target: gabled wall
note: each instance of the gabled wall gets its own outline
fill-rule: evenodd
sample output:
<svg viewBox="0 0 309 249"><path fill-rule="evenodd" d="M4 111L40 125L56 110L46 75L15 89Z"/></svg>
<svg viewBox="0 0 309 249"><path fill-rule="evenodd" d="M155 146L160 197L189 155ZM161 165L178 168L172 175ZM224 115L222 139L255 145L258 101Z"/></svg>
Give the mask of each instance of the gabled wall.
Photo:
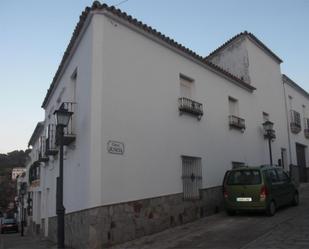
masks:
<svg viewBox="0 0 309 249"><path fill-rule="evenodd" d="M273 156L275 164L281 156L280 148L287 148L287 142L280 123L285 124L281 111L284 101L280 97L281 107L274 99L263 101L261 93L267 90L254 78L259 92L252 93L241 88L224 78L147 37L104 15L95 15L97 35L95 44L101 44L96 51L97 61L94 65L94 89L92 99L99 107L96 111L98 135L94 140L102 152L95 163L101 168L102 205L153 197L182 192L182 170L181 155L200 157L202 161L203 181L203 188L218 186L222 183L224 172L232 167L232 161L241 162L251 165L269 164L269 156L267 142L263 136L262 124L263 120L262 111L268 111L279 137L273 142ZM201 120L185 115L180 116L178 111L179 83L179 74L183 74L194 79L195 100L204 105L204 115ZM246 129L243 134L240 130L230 129L228 119L229 111L228 100L229 96L238 99L240 116L246 120ZM107 145L110 140L121 142L125 147L124 155L115 155L107 152ZM282 91L281 85L278 91Z"/></svg>
<svg viewBox="0 0 309 249"><path fill-rule="evenodd" d="M220 50L216 53L212 55L208 60L224 69L250 84L251 80L249 70L249 62L248 53L245 41L247 37L241 36L234 41L226 47Z"/></svg>
<svg viewBox="0 0 309 249"><path fill-rule="evenodd" d="M276 132L276 138L273 142L273 163L277 165L277 161L281 156L281 149L286 149L288 152L288 140L286 122L286 116L284 108L285 104L283 87L281 78L280 63L271 55L257 44L250 36L241 36L234 41L233 41L228 46L224 47L210 57L210 60L214 63L222 67L228 71L249 81L252 86L256 87L254 94L254 104L249 107L257 116L256 121L261 124L264 122L262 113L264 112L269 114L269 118L274 124L274 128ZM288 165L285 165L285 166L288 171Z"/></svg>

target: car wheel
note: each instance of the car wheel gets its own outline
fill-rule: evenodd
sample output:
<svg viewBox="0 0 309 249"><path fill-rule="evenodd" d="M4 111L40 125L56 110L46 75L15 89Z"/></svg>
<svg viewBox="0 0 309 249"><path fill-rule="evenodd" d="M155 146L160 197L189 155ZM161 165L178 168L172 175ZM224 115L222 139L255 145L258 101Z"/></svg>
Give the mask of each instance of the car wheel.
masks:
<svg viewBox="0 0 309 249"><path fill-rule="evenodd" d="M298 206L299 204L299 195L296 191L293 196L292 205L294 206Z"/></svg>
<svg viewBox="0 0 309 249"><path fill-rule="evenodd" d="M274 201L271 201L269 204L267 209L266 212L268 216L274 216L276 211L276 205Z"/></svg>

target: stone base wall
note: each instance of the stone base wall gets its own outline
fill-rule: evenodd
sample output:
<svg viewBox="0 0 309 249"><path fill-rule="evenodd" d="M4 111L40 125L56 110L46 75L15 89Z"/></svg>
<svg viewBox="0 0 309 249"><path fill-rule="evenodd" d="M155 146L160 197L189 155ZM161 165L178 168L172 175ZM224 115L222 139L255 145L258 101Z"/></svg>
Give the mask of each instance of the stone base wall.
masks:
<svg viewBox="0 0 309 249"><path fill-rule="evenodd" d="M299 171L299 167L296 165L290 165L290 175L293 181L298 185L299 185L300 181Z"/></svg>
<svg viewBox="0 0 309 249"><path fill-rule="evenodd" d="M309 168L306 168L300 167L296 165L290 165L290 173L292 180L298 184L303 181L305 182L309 182ZM305 178L303 175L300 174L305 174Z"/></svg>
<svg viewBox="0 0 309 249"><path fill-rule="evenodd" d="M222 190L221 186L213 188L201 190L201 200L183 201L183 193L135 201L111 205L103 206L66 214L65 219L65 244L76 249L90 249L104 248L111 245L127 241L164 230L168 228L183 224L217 212L223 207ZM51 217L49 220L49 230L48 228L49 239L56 241L57 237L57 217Z"/></svg>
<svg viewBox="0 0 309 249"><path fill-rule="evenodd" d="M25 232L29 235L41 235L41 226L40 224L36 224L34 221L30 220L27 225L27 227L25 227Z"/></svg>

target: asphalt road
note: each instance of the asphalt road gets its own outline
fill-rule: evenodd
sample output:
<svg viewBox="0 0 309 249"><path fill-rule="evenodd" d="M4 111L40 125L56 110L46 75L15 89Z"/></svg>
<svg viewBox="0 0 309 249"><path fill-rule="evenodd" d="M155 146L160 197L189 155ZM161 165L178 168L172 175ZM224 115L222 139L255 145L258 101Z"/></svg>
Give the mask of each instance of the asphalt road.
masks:
<svg viewBox="0 0 309 249"><path fill-rule="evenodd" d="M301 204L297 207L289 207L279 210L274 217L268 217L262 214L244 214L230 217L222 213L208 217L152 235L148 236L123 244L112 247L112 249L209 249L309 249L309 184L302 185L300 196ZM8 234L0 235L0 249L33 249L58 248L53 243L28 236L22 237L18 234Z"/></svg>
<svg viewBox="0 0 309 249"><path fill-rule="evenodd" d="M303 249L309 249L309 184L301 186L300 201L299 207L288 207L278 210L275 216L269 218L263 214L243 214L230 217L223 213L201 219L197 221L156 234L148 236L120 245L112 247L112 249L191 249L199 248L220 249Z"/></svg>

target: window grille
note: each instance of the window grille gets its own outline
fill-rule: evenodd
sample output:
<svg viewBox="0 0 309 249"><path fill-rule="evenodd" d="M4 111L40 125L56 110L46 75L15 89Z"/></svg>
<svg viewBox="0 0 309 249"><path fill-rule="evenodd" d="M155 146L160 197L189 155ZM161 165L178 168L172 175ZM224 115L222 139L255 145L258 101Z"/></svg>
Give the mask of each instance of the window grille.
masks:
<svg viewBox="0 0 309 249"><path fill-rule="evenodd" d="M202 175L201 158L195 157L182 156L182 172L183 188L184 200L193 200L200 199L200 191L199 191L202 187Z"/></svg>
<svg viewBox="0 0 309 249"><path fill-rule="evenodd" d="M300 127L301 125L301 120L300 113L294 110L291 110L291 122Z"/></svg>

